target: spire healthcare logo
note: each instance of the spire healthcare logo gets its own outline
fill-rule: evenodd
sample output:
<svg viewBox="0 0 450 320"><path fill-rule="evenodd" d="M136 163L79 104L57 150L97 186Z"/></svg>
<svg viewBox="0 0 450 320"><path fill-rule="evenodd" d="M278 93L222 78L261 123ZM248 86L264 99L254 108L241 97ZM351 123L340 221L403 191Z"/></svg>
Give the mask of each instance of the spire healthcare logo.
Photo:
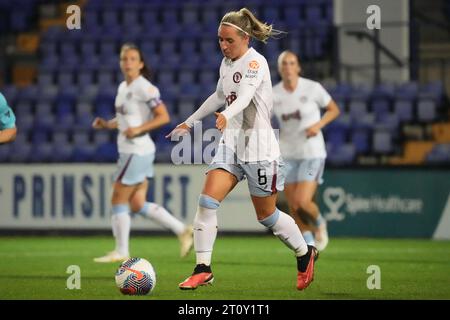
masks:
<svg viewBox="0 0 450 320"><path fill-rule="evenodd" d="M329 221L335 220L337 221L341 221L345 218L344 214L339 212L339 210L345 202L345 192L343 188L337 187L329 187L325 189L323 195L323 199L325 203L330 211L325 213L325 219Z"/></svg>
<svg viewBox="0 0 450 320"><path fill-rule="evenodd" d="M417 198L404 198L398 195L393 195L381 196L377 194L363 195L356 195L346 191L341 187L332 187L330 186L325 189L323 193L323 201L329 211L325 212L324 216L327 221L341 221L345 219L346 215L354 216L358 214L370 213L373 214L423 214L424 203L423 199Z"/></svg>

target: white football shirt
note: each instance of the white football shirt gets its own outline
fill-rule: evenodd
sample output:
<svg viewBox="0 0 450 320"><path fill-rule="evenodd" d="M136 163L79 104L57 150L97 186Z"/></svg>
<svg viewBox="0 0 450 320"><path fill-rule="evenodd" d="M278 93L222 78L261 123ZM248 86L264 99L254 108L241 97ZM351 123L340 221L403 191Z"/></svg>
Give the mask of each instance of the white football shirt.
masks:
<svg viewBox="0 0 450 320"><path fill-rule="evenodd" d="M274 94L274 115L276 116L280 126L280 148L283 158L288 159L301 159L322 158L326 158L326 150L322 131L315 136L308 138L306 136L306 129L321 120L321 108L326 108L331 100L330 96L320 83L305 78L299 77L298 83L296 89L292 92L287 91L281 82L274 86L273 90Z"/></svg>
<svg viewBox="0 0 450 320"><path fill-rule="evenodd" d="M225 143L226 146L234 151L240 160L248 162L253 162L266 160L271 161L277 159L280 155L279 145L271 125L270 121L273 104L272 87L269 68L266 59L260 54L252 48L249 48L245 54L235 61L225 58L222 61L220 68L220 77L217 86L217 91L219 95L225 97L225 114L230 105L251 86L257 88L249 104L240 112L228 121L220 143Z"/></svg>
<svg viewBox="0 0 450 320"><path fill-rule="evenodd" d="M158 88L142 76L140 76L132 81L128 86L125 80L119 85L117 95L115 99L116 118L118 122L118 128L119 132L117 140L119 153L131 153L141 155L155 152L155 145L148 133L129 139L124 135L124 131L131 127L137 127L150 120L153 116L151 109L157 106L161 103L160 94Z"/></svg>

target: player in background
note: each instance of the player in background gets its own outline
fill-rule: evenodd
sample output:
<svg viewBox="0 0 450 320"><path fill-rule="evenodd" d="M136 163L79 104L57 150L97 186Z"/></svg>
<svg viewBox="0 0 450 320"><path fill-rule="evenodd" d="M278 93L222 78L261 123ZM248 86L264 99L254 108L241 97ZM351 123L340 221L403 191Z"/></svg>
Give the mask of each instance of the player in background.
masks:
<svg viewBox="0 0 450 320"><path fill-rule="evenodd" d="M130 213L141 215L152 220L175 233L178 237L181 245L180 254L184 258L189 252L193 243L192 227L184 225L164 208L155 203L146 202L146 197L148 185L148 178L154 175L153 163L155 155L155 144L147 133L170 122L170 118L165 105L160 98L159 89L144 77L148 75L148 70L140 50L132 44L126 44L121 47L120 60L120 67L125 79L119 86L115 102L116 117L111 120L96 118L93 123L94 129L107 129L119 131L117 140L119 153L118 166L115 176L112 199L112 228L116 243L115 250L102 257L94 258L95 262L113 262L127 260L129 256Z"/></svg>
<svg viewBox="0 0 450 320"><path fill-rule="evenodd" d="M14 141L17 133L17 129L15 125L15 116L12 110L8 105L6 100L4 96L0 92L0 144L8 143Z"/></svg>
<svg viewBox="0 0 450 320"><path fill-rule="evenodd" d="M318 207L313 198L319 184L323 182L322 177L324 169L326 154L325 144L321 129L339 116L340 111L337 105L323 87L319 83L300 76L301 68L297 55L290 51L284 51L278 57L278 68L282 81L274 86L274 106L273 110L280 126L280 148L282 156L286 163L285 170L285 193L291 215L302 230L303 236L307 243L316 247L319 251L324 250L328 243L328 237L326 221L320 213ZM321 109L325 109L325 112L321 118Z"/></svg>
<svg viewBox="0 0 450 320"><path fill-rule="evenodd" d="M208 169L205 183L199 201L194 221L194 246L196 253L196 265L191 276L179 284L179 288L185 290L212 283L214 278L211 267L212 252L217 233L217 212L220 204L239 182L246 178L258 221L273 232L278 238L295 253L297 264L297 289L303 290L313 281L314 259L317 251L312 245L308 247L292 217L276 208L277 190L283 190L283 177L279 173L282 162L280 155L279 146L270 122L272 103L272 87L269 68L266 59L253 48L248 46L251 38L264 42L280 33L271 26L261 22L245 7L238 11L229 12L222 18L218 30L218 37L220 48L224 56L220 68L220 76L215 92L207 98L197 111L170 133L167 137L186 134L195 123L214 111L216 116L216 128L223 132L216 154ZM220 113L215 112L225 104L227 109Z"/></svg>

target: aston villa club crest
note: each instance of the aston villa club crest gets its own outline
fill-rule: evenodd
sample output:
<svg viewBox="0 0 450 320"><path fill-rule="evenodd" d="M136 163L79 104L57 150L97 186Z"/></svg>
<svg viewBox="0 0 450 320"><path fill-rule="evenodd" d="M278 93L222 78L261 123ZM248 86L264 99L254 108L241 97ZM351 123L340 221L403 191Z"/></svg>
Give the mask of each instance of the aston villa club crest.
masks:
<svg viewBox="0 0 450 320"><path fill-rule="evenodd" d="M233 75L233 80L235 83L239 83L242 77L241 73L239 72L235 72Z"/></svg>
<svg viewBox="0 0 450 320"><path fill-rule="evenodd" d="M129 100L132 98L132 92L128 92L126 96L126 99Z"/></svg>
<svg viewBox="0 0 450 320"><path fill-rule="evenodd" d="M300 102L302 103L306 103L308 100L309 99L305 96L301 96L300 98Z"/></svg>

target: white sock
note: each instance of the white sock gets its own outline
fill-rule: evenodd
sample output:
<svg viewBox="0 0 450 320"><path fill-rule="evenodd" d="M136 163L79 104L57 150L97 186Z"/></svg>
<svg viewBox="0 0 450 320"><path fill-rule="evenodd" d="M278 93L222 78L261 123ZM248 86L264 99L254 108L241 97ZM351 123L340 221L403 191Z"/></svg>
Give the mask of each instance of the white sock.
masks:
<svg viewBox="0 0 450 320"><path fill-rule="evenodd" d="M295 252L296 256L302 256L306 254L308 250L307 245L300 231L293 218L287 214L277 209L276 209L274 213L268 217L263 220L258 221L268 228L272 230L273 234L277 236L285 245Z"/></svg>
<svg viewBox="0 0 450 320"><path fill-rule="evenodd" d="M162 226L170 230L176 234L176 235L180 235L185 229L185 225L171 214L163 207L155 203L146 202L141 210L137 213L156 222Z"/></svg>
<svg viewBox="0 0 450 320"><path fill-rule="evenodd" d="M199 203L194 221L194 247L196 254L196 264L204 264L208 266L212 263L211 262L213 247L217 234L217 210L220 203L216 200L206 195L200 195L199 199Z"/></svg>
<svg viewBox="0 0 450 320"><path fill-rule="evenodd" d="M116 251L120 254L124 256L129 256L129 238L131 221L129 213L129 209L128 205L113 205L112 210L112 228L116 243Z"/></svg>

